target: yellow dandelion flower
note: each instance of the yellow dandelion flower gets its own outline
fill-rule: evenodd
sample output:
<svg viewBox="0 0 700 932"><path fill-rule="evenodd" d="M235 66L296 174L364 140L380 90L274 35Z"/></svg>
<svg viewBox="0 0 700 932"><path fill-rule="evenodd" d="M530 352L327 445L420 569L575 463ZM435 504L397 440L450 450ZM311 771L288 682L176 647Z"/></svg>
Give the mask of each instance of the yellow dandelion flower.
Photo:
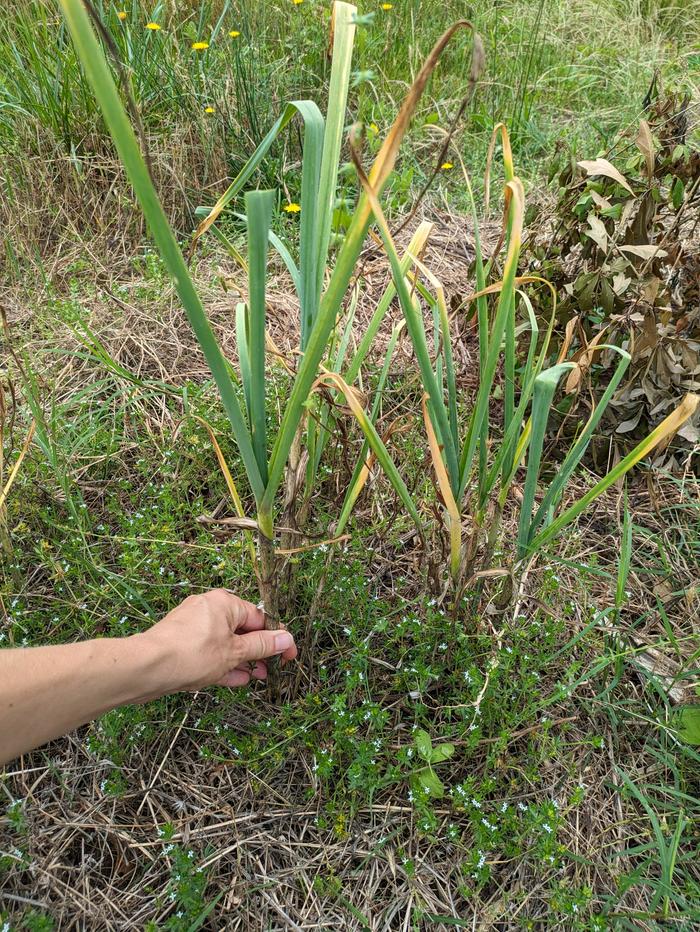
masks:
<svg viewBox="0 0 700 932"><path fill-rule="evenodd" d="M215 111L215 107L210 105L211 106L207 106L204 108L204 112L208 114L213 114Z"/></svg>
<svg viewBox="0 0 700 932"><path fill-rule="evenodd" d="M294 5L301 5L304 1L305 0L293 0Z"/></svg>
<svg viewBox="0 0 700 932"><path fill-rule="evenodd" d="M369 124L369 128L373 134L378 134L379 132L379 128L376 123L373 122Z"/></svg>
<svg viewBox="0 0 700 932"><path fill-rule="evenodd" d="M158 23L154 22L151 22L147 23L145 28L146 28L152 31L158 31L162 28L161 27Z"/></svg>
<svg viewBox="0 0 700 932"><path fill-rule="evenodd" d="M127 16L127 12L125 11L118 11L117 14L118 19L122 21L126 20Z"/></svg>
<svg viewBox="0 0 700 932"><path fill-rule="evenodd" d="M450 170L454 167L452 162L445 162L440 166L441 170L446 171Z"/></svg>
<svg viewBox="0 0 700 932"><path fill-rule="evenodd" d="M381 5L381 9L385 11L389 11L393 8L393 4L391 3L382 3Z"/></svg>
<svg viewBox="0 0 700 932"><path fill-rule="evenodd" d="M230 37L235 38L239 37L241 33L237 30L230 30L228 34L229 34Z"/></svg>
<svg viewBox="0 0 700 932"><path fill-rule="evenodd" d="M199 41L192 43L192 49L198 51L205 50L209 48L209 43L205 41Z"/></svg>
<svg viewBox="0 0 700 932"><path fill-rule="evenodd" d="M283 207L285 212L290 213L296 213L300 212L301 208L299 204L295 203L289 203Z"/></svg>

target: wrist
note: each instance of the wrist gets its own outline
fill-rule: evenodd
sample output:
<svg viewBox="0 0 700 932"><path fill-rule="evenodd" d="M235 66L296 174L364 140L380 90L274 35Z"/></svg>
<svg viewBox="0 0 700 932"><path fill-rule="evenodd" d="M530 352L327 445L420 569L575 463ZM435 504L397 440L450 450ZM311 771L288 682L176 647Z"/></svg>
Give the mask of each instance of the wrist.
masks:
<svg viewBox="0 0 700 932"><path fill-rule="evenodd" d="M154 636L151 630L124 638L125 646L131 655L137 675L134 679L134 696L128 701L132 702L153 699L177 691L179 687L175 680L174 673L177 667L177 657L166 640Z"/></svg>

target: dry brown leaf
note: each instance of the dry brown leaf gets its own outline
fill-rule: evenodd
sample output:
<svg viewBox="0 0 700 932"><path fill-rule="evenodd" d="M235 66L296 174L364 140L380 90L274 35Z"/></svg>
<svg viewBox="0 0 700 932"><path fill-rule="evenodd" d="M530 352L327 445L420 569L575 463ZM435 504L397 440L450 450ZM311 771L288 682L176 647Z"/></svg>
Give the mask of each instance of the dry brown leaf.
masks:
<svg viewBox="0 0 700 932"><path fill-rule="evenodd" d="M652 135L649 125L646 120L641 120L637 137L635 141L638 148L643 155L646 163L647 175L650 180L653 176L655 157L655 153Z"/></svg>
<svg viewBox="0 0 700 932"><path fill-rule="evenodd" d="M579 320L578 316L573 316L567 323L565 329L565 334L564 338L557 361L557 364L562 363L566 357L573 338L574 331Z"/></svg>
<svg viewBox="0 0 700 932"><path fill-rule="evenodd" d="M647 646L644 652L635 655L634 660L651 674L659 680L666 690L669 697L674 703L684 702L693 697L692 683L684 682L677 682L682 672L678 663L651 646ZM637 638L633 638L635 643L641 643Z"/></svg>
<svg viewBox="0 0 700 932"><path fill-rule="evenodd" d="M603 252L607 252L608 246L608 235L605 225L601 219L597 217L594 213L590 213L587 218L590 228L584 231L585 235L594 241Z"/></svg>
<svg viewBox="0 0 700 932"><path fill-rule="evenodd" d="M584 347L575 354L573 362L576 362L576 367L570 371L565 386L565 392L570 394L577 390L580 384L583 375L591 363L594 355L594 351L598 348L597 344L600 342L607 331L607 327L605 327Z"/></svg>
<svg viewBox="0 0 700 932"><path fill-rule="evenodd" d="M613 276L612 287L616 295L621 296L627 289L631 283L632 279L626 276L622 271Z"/></svg>
<svg viewBox="0 0 700 932"><path fill-rule="evenodd" d="M610 178L623 187L634 196L634 192L628 182L615 166L606 159L602 158L598 158L594 160L582 160L577 162L578 166L582 168L591 176L604 176Z"/></svg>
<svg viewBox="0 0 700 932"><path fill-rule="evenodd" d="M665 258L668 254L668 252L656 245L649 244L645 245L625 245L618 247L622 251L634 255L644 260L648 260L654 258Z"/></svg>
<svg viewBox="0 0 700 932"><path fill-rule="evenodd" d="M641 418L643 411L643 407L640 406L636 414L632 417L623 421L617 426L616 431L619 434L631 432L637 427Z"/></svg>
<svg viewBox="0 0 700 932"><path fill-rule="evenodd" d="M604 197L594 190L592 189L590 193L594 203L600 208L604 210L610 209L613 205L609 199Z"/></svg>
<svg viewBox="0 0 700 932"><path fill-rule="evenodd" d="M657 276L651 276L649 279L645 280L640 289L640 296L647 302L653 305L656 301L662 282Z"/></svg>

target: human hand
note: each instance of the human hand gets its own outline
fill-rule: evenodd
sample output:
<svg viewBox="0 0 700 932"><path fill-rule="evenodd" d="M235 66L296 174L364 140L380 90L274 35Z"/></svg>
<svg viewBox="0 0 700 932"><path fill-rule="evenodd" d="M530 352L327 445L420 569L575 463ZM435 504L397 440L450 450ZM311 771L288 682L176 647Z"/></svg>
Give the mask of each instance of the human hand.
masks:
<svg viewBox="0 0 700 932"><path fill-rule="evenodd" d="M185 690L194 690L212 685L235 687L247 685L251 679L263 679L268 675L264 659L280 654L284 662L298 656L292 635L284 630L264 631L264 616L261 610L223 589L216 589L200 595L190 596L147 631L137 636L148 649L153 650L158 658L158 691L160 695Z"/></svg>

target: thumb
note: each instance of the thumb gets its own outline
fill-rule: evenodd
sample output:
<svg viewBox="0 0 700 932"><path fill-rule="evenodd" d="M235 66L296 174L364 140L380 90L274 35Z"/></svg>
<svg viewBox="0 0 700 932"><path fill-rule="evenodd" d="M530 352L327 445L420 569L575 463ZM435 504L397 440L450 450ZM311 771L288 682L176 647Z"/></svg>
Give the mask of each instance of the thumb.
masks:
<svg viewBox="0 0 700 932"><path fill-rule="evenodd" d="M236 636L237 643L236 647L242 661L250 661L261 660L281 653L286 659L293 659L298 654L292 635L284 630L259 630Z"/></svg>

